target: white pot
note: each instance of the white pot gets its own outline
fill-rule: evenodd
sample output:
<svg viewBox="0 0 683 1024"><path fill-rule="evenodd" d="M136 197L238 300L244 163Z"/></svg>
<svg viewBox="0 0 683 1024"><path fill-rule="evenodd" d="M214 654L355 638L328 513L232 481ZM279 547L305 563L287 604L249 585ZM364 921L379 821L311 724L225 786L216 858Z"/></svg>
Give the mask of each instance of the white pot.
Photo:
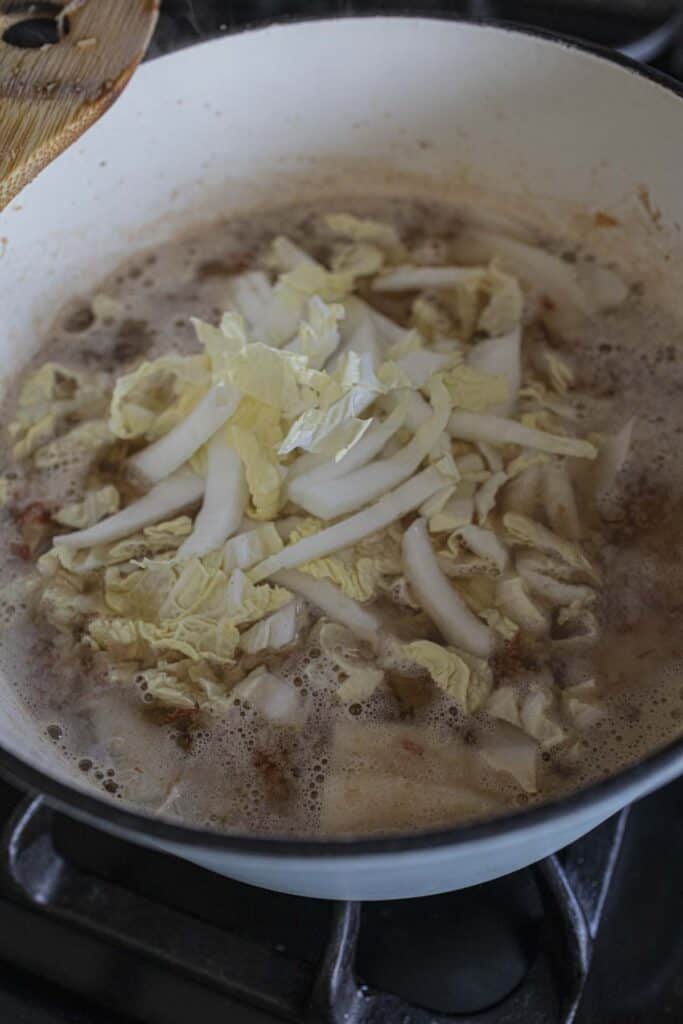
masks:
<svg viewBox="0 0 683 1024"><path fill-rule="evenodd" d="M683 221L683 102L675 87L653 81L633 67L609 61L565 43L508 29L424 19L365 18L314 22L268 28L198 46L143 66L121 99L87 135L49 167L0 216L0 277L4 299L1 344L3 373L11 373L26 360L58 306L75 292L85 292L135 248L158 243L178 230L251 203L337 192L401 192L459 198L475 185L509 194L563 200L566 231L589 231L589 222L572 204L620 211L641 239L643 250L677 246L677 223ZM75 786L34 731L4 681L1 765L14 777L42 791L67 812L247 882L309 896L368 899L414 896L467 886L515 870L567 844L628 803L676 776L683 768L683 746L679 743L616 778L560 802L487 823L434 834L368 842L300 843L213 835L136 815ZM557 219L556 208L533 205L534 216ZM498 213L511 210L509 199L500 194L493 204Z"/></svg>

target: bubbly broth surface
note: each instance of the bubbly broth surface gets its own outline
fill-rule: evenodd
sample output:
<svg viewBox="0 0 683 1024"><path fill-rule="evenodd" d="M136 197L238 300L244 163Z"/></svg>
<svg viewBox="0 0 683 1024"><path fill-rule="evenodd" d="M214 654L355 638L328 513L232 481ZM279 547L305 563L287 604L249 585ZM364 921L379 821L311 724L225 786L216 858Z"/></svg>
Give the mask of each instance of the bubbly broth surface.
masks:
<svg viewBox="0 0 683 1024"><path fill-rule="evenodd" d="M539 427L546 412L568 433L600 442L634 420L629 456L597 511L577 459L569 460L582 530L581 545L600 575L589 626L560 623L553 611L544 635L500 635L490 665L492 692L549 693L556 737L533 737L532 769L524 720L494 713L486 702L469 711L433 682L424 667L396 659L383 665L382 681L366 699L342 700L336 694L350 674L320 638L327 619L320 609L301 601L302 627L295 643L257 655L245 653L214 671L213 680L225 694L257 664L296 689L301 713L294 723L272 720L246 699L218 710L168 705L152 697L134 659L113 673L106 653L83 641L86 626L59 625L59 613L45 609L37 561L67 527L55 518L58 509L83 499L85 491L115 486L122 506L143 492L124 464L144 443L109 436L100 447L58 446L56 438L78 426L81 414L66 413L58 431L23 458L13 454L14 437L4 446L4 505L0 513L1 661L45 735L81 779L119 801L199 825L251 833L304 835L397 831L481 818L555 796L606 776L681 735L683 724L683 465L679 452L683 427L683 355L681 326L631 281L616 307L565 323L548 295L525 295L523 358L529 371L543 379L544 366L529 370L540 351L553 353L574 372L554 410L526 399ZM230 301L233 277L267 263L272 238L284 235L327 266L334 248L328 232L320 226L323 212L338 209L395 226L410 263L435 266L466 262L460 243L470 228L462 212L434 203L389 199L291 206L231 220L130 258L90 296L78 296L59 314L38 353L9 393L2 412L3 426L16 422L18 388L47 362L88 374L108 400L117 377L170 352L186 355L199 351L191 317L217 324ZM369 601L391 634L406 643L420 638L442 643L438 628L403 590L395 602L390 586ZM373 292L361 285L358 293L404 328L415 321L415 291ZM577 273L595 266L588 254L542 238L538 241ZM478 583L456 574L449 583L476 608ZM524 496L525 513L545 524L542 488L535 497ZM94 393L87 420L107 424L108 406ZM507 480L498 500L514 510L514 480ZM352 655L371 665L374 656L359 638ZM479 454L461 443L453 457ZM69 402L69 380L59 401ZM70 601L87 600L86 588Z"/></svg>

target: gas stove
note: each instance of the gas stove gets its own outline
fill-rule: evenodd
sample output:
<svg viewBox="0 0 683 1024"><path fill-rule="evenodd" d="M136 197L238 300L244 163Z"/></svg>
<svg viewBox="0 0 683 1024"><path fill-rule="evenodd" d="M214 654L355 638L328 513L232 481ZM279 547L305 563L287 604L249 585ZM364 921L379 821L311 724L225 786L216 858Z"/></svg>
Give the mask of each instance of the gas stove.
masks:
<svg viewBox="0 0 683 1024"><path fill-rule="evenodd" d="M39 796L24 796L0 782L0 1023L28 1024L187 1024L188 1018L207 1024L265 1024L275 1020L319 1024L662 1024L683 1021L683 779L625 811L555 857L511 876L460 892L416 900L362 904L316 901L266 892L226 879L167 855L143 849L73 821L50 809ZM683 79L683 30L679 4L650 0L562 0L555 3L471 0L413 4L259 0L165 0L150 57L252 24L289 17L407 10L504 20L537 25L615 47Z"/></svg>
<svg viewBox="0 0 683 1024"><path fill-rule="evenodd" d="M25 797L0 784L0 812L5 824L0 854L0 1020L9 1024L187 1024L188 1016L209 1024L265 1024L276 1021L316 1024L660 1024L683 1021L683 858L683 781L679 781L617 816L560 854L510 876L460 892L413 900L365 904L317 901L263 891L216 875L172 857L134 846L53 812L40 797Z"/></svg>

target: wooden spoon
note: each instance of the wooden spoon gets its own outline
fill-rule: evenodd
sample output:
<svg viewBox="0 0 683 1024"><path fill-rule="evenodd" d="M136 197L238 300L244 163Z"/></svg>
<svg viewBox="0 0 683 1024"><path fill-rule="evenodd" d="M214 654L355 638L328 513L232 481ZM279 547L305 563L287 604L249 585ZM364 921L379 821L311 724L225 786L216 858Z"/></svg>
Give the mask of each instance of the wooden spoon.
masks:
<svg viewBox="0 0 683 1024"><path fill-rule="evenodd" d="M68 2L33 2L28 0L0 0L0 210L43 168L99 118L121 93L143 56L157 20L160 0L72 0Z"/></svg>

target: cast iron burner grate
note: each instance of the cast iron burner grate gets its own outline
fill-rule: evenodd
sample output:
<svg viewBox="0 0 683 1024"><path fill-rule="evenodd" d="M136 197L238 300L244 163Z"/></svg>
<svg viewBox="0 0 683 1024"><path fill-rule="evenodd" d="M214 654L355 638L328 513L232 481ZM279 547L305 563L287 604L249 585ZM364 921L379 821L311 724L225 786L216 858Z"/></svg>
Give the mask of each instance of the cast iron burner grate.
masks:
<svg viewBox="0 0 683 1024"><path fill-rule="evenodd" d="M628 811L621 814L561 854L517 874L469 890L416 900L365 904L316 901L266 892L223 878L168 855L142 849L59 815L39 797L22 801L7 825L3 844L2 887L15 900L17 928L7 919L0 935L0 957L145 1024L187 1024L189 1012L205 1024L228 1020L261 1022L278 1019L315 1024L515 1024L570 1024L575 1018L607 892L622 840ZM60 955L62 936L68 937L69 957Z"/></svg>

